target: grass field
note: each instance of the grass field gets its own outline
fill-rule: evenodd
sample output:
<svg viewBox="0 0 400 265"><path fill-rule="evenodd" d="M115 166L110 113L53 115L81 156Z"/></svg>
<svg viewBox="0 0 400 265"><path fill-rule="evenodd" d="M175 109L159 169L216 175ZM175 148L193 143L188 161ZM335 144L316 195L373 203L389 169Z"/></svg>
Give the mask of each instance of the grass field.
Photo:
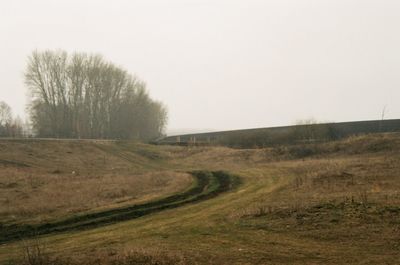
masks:
<svg viewBox="0 0 400 265"><path fill-rule="evenodd" d="M109 142L43 141L0 141L0 187L2 194L0 202L0 215L2 224L32 222L36 223L66 216L84 211L90 211L148 200L179 191L191 185L191 178L186 172L177 172L162 168L153 161L142 155L132 152L127 152L123 149L117 149L117 144Z"/></svg>
<svg viewBox="0 0 400 265"><path fill-rule="evenodd" d="M257 149L232 149L224 147L190 147L144 145L130 142L56 141L23 140L19 141L0 141L0 230L12 225L39 224L50 221L55 222L64 218L159 200L173 194L178 194L193 186L193 177L188 173L196 170L211 171L221 170L240 177L241 184L218 196L153 213L139 218L91 229L62 232L30 239L13 241L0 245L0 260L2 264L190 264L398 264L400 257L400 134L377 134L349 138L336 142ZM32 257L30 262L28 256L41 258L39 263Z"/></svg>

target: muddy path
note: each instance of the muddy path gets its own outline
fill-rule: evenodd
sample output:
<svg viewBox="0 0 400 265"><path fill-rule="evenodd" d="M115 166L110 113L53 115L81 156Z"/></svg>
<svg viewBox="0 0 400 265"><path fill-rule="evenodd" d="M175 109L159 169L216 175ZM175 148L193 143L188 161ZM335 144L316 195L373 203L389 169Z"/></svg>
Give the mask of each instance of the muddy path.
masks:
<svg viewBox="0 0 400 265"><path fill-rule="evenodd" d="M237 186L240 182L239 178L223 171L195 171L191 173L195 180L193 186L188 190L163 198L145 203L107 210L93 213L81 214L70 217L66 219L52 222L34 225L16 225L0 226L0 244L51 234L85 230L112 224L141 217L147 215L169 209L177 208L177 207L210 199Z"/></svg>

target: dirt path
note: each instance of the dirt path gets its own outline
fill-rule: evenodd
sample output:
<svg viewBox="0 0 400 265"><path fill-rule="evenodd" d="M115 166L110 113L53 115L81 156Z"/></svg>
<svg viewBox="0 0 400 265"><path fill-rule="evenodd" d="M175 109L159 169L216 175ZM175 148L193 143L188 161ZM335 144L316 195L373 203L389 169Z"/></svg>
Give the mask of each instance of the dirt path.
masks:
<svg viewBox="0 0 400 265"><path fill-rule="evenodd" d="M135 205L92 213L78 215L59 221L36 225L20 225L0 226L0 244L23 239L50 234L63 232L78 231L108 225L119 222L133 219L153 213L159 212L166 209L176 208L187 204L201 201L212 198L223 192L227 191L239 184L239 178L222 171L216 171L212 172L206 171L196 171L191 173L195 179L195 183L193 187L186 191L157 200L148 202L143 204Z"/></svg>

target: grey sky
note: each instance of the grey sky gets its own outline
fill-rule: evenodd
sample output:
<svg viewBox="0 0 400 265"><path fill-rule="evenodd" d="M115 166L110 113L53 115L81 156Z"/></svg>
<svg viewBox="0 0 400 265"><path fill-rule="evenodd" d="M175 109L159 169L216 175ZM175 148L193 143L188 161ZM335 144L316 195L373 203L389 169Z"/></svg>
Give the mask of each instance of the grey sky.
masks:
<svg viewBox="0 0 400 265"><path fill-rule="evenodd" d="M386 118L400 118L400 0L279 0L271 1L197 0L92 1L66 0L2 0L0 4L0 99L8 102L16 113L23 115L26 99L26 90L23 83L23 73L28 55L35 49L60 49L101 53L109 60L121 66L145 81L152 96L164 102L169 108L169 128L202 128L227 129L272 126L291 124L298 120L312 117L322 121L340 121L374 119L379 118L383 107L387 105Z"/></svg>

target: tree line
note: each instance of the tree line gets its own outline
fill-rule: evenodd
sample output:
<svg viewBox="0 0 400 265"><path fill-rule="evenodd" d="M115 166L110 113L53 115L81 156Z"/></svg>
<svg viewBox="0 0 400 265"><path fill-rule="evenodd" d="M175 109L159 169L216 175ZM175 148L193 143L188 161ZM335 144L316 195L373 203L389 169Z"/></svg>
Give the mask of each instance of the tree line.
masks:
<svg viewBox="0 0 400 265"><path fill-rule="evenodd" d="M38 137L72 138L132 139L148 140L161 136L167 121L167 111L163 104L150 98L146 88L145 83L121 68L105 60L102 56L84 53L77 53L69 54L64 51L48 51L34 51L28 58L28 63L25 73L25 83L29 89L30 99L28 108L33 130Z"/></svg>

